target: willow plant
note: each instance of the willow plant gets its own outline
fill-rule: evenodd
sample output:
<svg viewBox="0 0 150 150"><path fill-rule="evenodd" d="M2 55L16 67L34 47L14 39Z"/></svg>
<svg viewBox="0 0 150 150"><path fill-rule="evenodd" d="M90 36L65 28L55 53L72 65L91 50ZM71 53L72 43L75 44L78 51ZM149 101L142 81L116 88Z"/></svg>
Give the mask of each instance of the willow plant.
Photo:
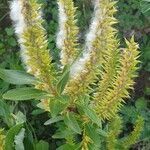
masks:
<svg viewBox="0 0 150 150"><path fill-rule="evenodd" d="M118 20L113 17L117 11L115 7L116 1L110 0L93 0L93 14L89 28L85 37L85 42L84 46L80 44L79 38L79 29L77 25L76 9L73 0L58 0L59 20L59 27L56 39L56 43L61 52L60 53L60 61L61 65L55 63L51 54L48 48L48 43L45 30L42 25L44 21L42 18L41 5L35 0L12 0L10 7L11 8L10 15L13 21L15 30L21 50L21 58L26 67L27 72L35 77L34 87L39 90L39 94L42 97L38 106L48 112L51 117L45 124L46 126L54 122L58 128L56 132L53 136L54 139L64 139L63 144L58 148L65 150L69 149L94 150L128 150L138 139L142 130L143 120L141 116L138 117L133 131L127 136L122 136L123 120L120 115L119 112L126 100L130 98L130 94L129 91L133 90L134 80L137 75L139 51L138 50L138 45L134 40L134 36L129 40L125 39L126 44L126 48L121 47L117 38L117 31L114 27ZM43 91L42 96L40 91ZM8 93L4 97L6 98Z"/></svg>

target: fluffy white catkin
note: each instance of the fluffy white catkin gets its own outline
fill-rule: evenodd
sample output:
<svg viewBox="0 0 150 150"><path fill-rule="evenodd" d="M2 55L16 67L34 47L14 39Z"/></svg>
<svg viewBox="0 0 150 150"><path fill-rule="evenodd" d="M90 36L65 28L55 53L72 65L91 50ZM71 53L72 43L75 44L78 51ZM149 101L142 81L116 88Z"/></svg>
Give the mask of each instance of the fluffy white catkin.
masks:
<svg viewBox="0 0 150 150"><path fill-rule="evenodd" d="M65 42L67 32L66 29L65 25L67 21L67 16L65 12L64 4L63 3L59 1L58 3L59 11L59 30L57 34L56 43L58 48L62 50L61 51L60 58L63 59L65 54L64 53L63 49L64 47L64 40Z"/></svg>
<svg viewBox="0 0 150 150"><path fill-rule="evenodd" d="M24 16L22 12L23 7L22 6L22 1L20 0L12 0L14 1L10 2L10 17L14 23L15 31L15 33L18 35L19 39L22 34L24 30L26 25L25 26L25 21Z"/></svg>
<svg viewBox="0 0 150 150"><path fill-rule="evenodd" d="M75 78L83 71L84 71L85 66L86 62L88 62L90 58L91 52L93 49L93 43L95 40L97 35L100 34L100 31L98 31L98 26L102 16L100 14L100 0L95 0L94 2L93 0L94 8L94 15L92 19L89 31L86 36L85 47L83 51L82 57L77 60L72 66L70 72L71 78Z"/></svg>
<svg viewBox="0 0 150 150"><path fill-rule="evenodd" d="M27 49L25 45L24 46L25 39L23 37L24 32L28 29L28 27L26 21L24 9L26 9L24 5L25 2L26 4L26 0L12 0L14 1L10 2L10 18L12 19L14 26L15 32L18 38L18 41L20 45L21 51L21 57L23 62L25 63L27 72L30 72L31 69L29 65L27 65L28 59L29 61L29 56L27 54ZM30 24L32 24L32 25L37 23L38 21L42 19L42 11L41 13L40 9L36 17L35 18L30 20Z"/></svg>
<svg viewBox="0 0 150 150"><path fill-rule="evenodd" d="M10 2L10 18L12 19L14 26L15 32L18 37L18 40L20 45L21 51L21 55L23 62L25 62L26 63L28 59L28 56L26 54L26 49L24 45L23 44L24 40L22 36L24 31L26 28L25 17L22 11L23 9L23 1L21 0L12 0L14 1ZM28 66L27 69L28 70L29 70Z"/></svg>

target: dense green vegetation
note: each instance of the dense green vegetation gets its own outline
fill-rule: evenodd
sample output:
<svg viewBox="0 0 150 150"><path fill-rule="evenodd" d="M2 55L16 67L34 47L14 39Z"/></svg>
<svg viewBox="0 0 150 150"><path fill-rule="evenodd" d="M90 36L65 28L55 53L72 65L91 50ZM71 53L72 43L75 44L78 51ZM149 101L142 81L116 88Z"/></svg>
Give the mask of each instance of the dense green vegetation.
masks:
<svg viewBox="0 0 150 150"><path fill-rule="evenodd" d="M141 56L140 57L141 62L139 72L139 77L136 79L135 90L131 92L131 98L123 108L121 111L124 121L124 128L123 135L128 135L132 129L136 119L139 114L142 115L145 121L144 127L139 141L134 145L132 149L148 150L150 146L150 79L150 2L147 0L121 0L117 3L118 11L116 16L119 21L116 27L120 30L118 37L122 39L120 44L124 45L123 38L125 37L128 39L134 34L137 42L139 43ZM25 142L30 146L25 149L32 149L33 144L29 143L35 138L37 143L36 146L37 150L41 150L41 146L44 145L44 149L46 150L48 146L47 142L51 145L52 149L54 149L61 144L62 141L55 141L51 138L55 131L57 127L55 125L44 126L44 123L49 119L49 114L44 112L42 109L37 108L37 101L18 102L14 102L8 101L3 100L2 95L7 91L16 87L25 87L21 85L16 86L0 80L0 128L4 128L7 130L19 130L21 127L15 124L26 122L26 128L27 130ZM9 2L6 0L0 0L0 64L0 68L15 70L19 70L24 71L23 67L24 68L19 55L19 48L16 37L14 33L13 27L9 17ZM58 16L57 5L56 0L39 0L39 2L43 4L43 12L46 22L44 25L47 31L49 47L52 51L54 62L59 62L59 51L56 47L55 42L58 23L57 14ZM90 0L75 0L75 3L78 8L77 11L77 17L80 18L78 24L81 28L82 34L80 35L80 39L81 43L84 42L84 34L86 30L89 25L89 20L91 16L92 9ZM1 79L1 73L0 76Z"/></svg>

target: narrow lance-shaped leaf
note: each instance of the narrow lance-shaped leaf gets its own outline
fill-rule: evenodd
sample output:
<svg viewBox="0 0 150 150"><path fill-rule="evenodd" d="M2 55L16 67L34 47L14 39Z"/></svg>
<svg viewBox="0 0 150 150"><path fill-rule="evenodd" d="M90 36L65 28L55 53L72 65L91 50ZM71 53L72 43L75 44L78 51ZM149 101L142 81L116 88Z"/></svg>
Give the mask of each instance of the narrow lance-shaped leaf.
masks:
<svg viewBox="0 0 150 150"><path fill-rule="evenodd" d="M9 129L9 130L6 136L5 143L5 150L13 150L14 148L14 143L15 137L19 132L23 126L23 124L20 124L16 125Z"/></svg>
<svg viewBox="0 0 150 150"><path fill-rule="evenodd" d="M14 70L0 69L0 78L5 81L9 83L18 85L27 84L35 84L37 82L35 78L32 76L28 74L23 71Z"/></svg>
<svg viewBox="0 0 150 150"><path fill-rule="evenodd" d="M49 143L42 140L40 141L36 144L36 150L49 150Z"/></svg>
<svg viewBox="0 0 150 150"><path fill-rule="evenodd" d="M24 88L21 88L15 89L8 91L7 92L3 94L3 98L7 100L13 100L17 101L28 100L35 99L39 99L39 100L45 97L46 97L46 93L42 91L32 88L28 87Z"/></svg>
<svg viewBox="0 0 150 150"><path fill-rule="evenodd" d="M59 121L63 120L63 117L62 116L58 116L54 118L52 118L50 119L45 122L44 125L49 125L53 123L59 122Z"/></svg>
<svg viewBox="0 0 150 150"><path fill-rule="evenodd" d="M25 130L23 127L17 135L16 134L14 140L15 146L15 150L24 150L25 149L24 146L24 141L23 143L25 136Z"/></svg>
<svg viewBox="0 0 150 150"><path fill-rule="evenodd" d="M57 84L57 90L58 94L61 94L63 91L68 81L69 77L69 72L70 74L69 70L69 66L68 65L64 67L62 75L60 79Z"/></svg>
<svg viewBox="0 0 150 150"><path fill-rule="evenodd" d="M90 118L92 122L96 124L100 127L101 127L102 123L101 125L101 121L99 117L96 113L95 111L90 108L86 106L82 106L82 108L86 116Z"/></svg>
<svg viewBox="0 0 150 150"><path fill-rule="evenodd" d="M76 114L69 112L68 112L65 117L64 120L65 124L76 133L81 134L81 129L74 115Z"/></svg>

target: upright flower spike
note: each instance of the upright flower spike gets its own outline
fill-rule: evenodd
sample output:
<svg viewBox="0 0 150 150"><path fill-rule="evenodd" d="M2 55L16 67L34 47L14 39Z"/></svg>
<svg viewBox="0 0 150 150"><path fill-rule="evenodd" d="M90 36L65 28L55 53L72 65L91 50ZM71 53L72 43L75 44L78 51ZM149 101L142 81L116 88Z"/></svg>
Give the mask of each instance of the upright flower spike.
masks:
<svg viewBox="0 0 150 150"><path fill-rule="evenodd" d="M93 103L99 103L100 100L101 102L103 98L111 88L115 80L115 78L117 74L117 72L119 68L119 52L117 48L118 48L117 46L113 45L112 46L112 50L111 48L106 51L106 54L104 54L102 68L102 70L100 70L101 74L100 77L101 79L99 81L97 91L94 95L95 102ZM118 44L116 43L115 43L117 40L116 41L114 40L114 44ZM115 37L114 38L115 40Z"/></svg>
<svg viewBox="0 0 150 150"><path fill-rule="evenodd" d="M143 131L144 122L143 117L139 116L137 120L136 121L134 128L134 130L130 133L132 134L130 134L122 140L120 144L121 144L122 148L122 149L127 150L131 147L131 145L135 144L138 139L140 136L142 129Z"/></svg>
<svg viewBox="0 0 150 150"><path fill-rule="evenodd" d="M85 50L84 48L82 57L77 60L72 66L70 70L70 74L71 78L69 83L66 88L66 93L73 95L75 95L80 94L88 91L89 85L95 81L96 78L97 80L98 69L103 62L103 55L109 50L116 49L118 40L114 39L114 37L116 30L111 26L117 22L115 18L113 16L116 11L115 7L114 9L115 2L113 2L109 0L101 1L103 0L95 0L94 3L94 15L91 22L90 29L86 37ZM116 54L116 52L111 52L111 56L113 54L112 53Z"/></svg>
<svg viewBox="0 0 150 150"><path fill-rule="evenodd" d="M62 65L64 66L68 64L72 64L75 59L76 59L78 52L78 47L77 49L78 43L77 44L78 38L78 34L79 30L77 26L76 25L77 22L75 18L76 17L75 15L76 9L72 0L58 0L59 14L59 30L57 36L57 42L56 40L57 46L60 50L61 48L61 55L60 53L61 61Z"/></svg>
<svg viewBox="0 0 150 150"><path fill-rule="evenodd" d="M82 144L81 148L82 146L81 150L88 150L89 148L88 149L88 144L92 143L92 139L91 141L90 137L87 136L86 133L85 129L84 129L82 137L82 141L81 144L82 142L81 146Z"/></svg>
<svg viewBox="0 0 150 150"><path fill-rule="evenodd" d="M98 102L98 105L96 106L96 110L99 115L102 119L110 119L114 117L122 105L122 104L125 100L124 99L129 97L129 93L128 90L133 88L134 81L133 80L136 76L137 67L136 67L139 61L136 59L139 57L138 46L134 41L134 40L133 36L130 42L126 40L127 48L123 50L122 54L121 55L120 64L121 64L115 80L113 84L111 89L109 89L105 95L106 96L103 96L102 100ZM98 97L94 100L98 101L99 100Z"/></svg>
<svg viewBox="0 0 150 150"><path fill-rule="evenodd" d="M108 26L104 36L106 36L106 43L103 43L105 44L107 43L108 45L105 50L103 55L103 59L102 66L100 70L100 79L98 84L98 88L96 94L94 95L95 99L98 99L98 101L101 101L103 97L104 97L111 87L115 79L119 65L119 56L120 56L118 48L119 46L119 42L116 37L116 31L112 26L111 28L111 23L113 24L115 20L114 15L117 9L113 8L115 10L111 11L108 17L110 19L111 19L110 25ZM111 4L110 2L110 7L114 7L115 3L113 1ZM94 102L97 103L97 101ZM104 46L106 45L102 45Z"/></svg>
<svg viewBox="0 0 150 150"><path fill-rule="evenodd" d="M34 0L15 0L11 2L11 6L10 7L11 9L10 14L11 18L14 22L15 31L18 36L18 40L20 44L21 50L21 56L26 66L27 70L28 73L32 74L37 78L41 81L40 82L36 87L43 90L48 91L53 94L55 94L54 87L53 89L53 85L55 82L55 71L52 63L50 63L53 59L49 56L49 52L47 48L48 47L48 43L46 38L46 34L44 29L42 26L43 20L41 14L41 5L36 2L38 1Z"/></svg>
<svg viewBox="0 0 150 150"><path fill-rule="evenodd" d="M118 148L116 147L118 140L117 142L118 138L118 137L121 132L123 126L122 125L122 118L119 116L117 116L114 118L110 121L109 120L108 127L108 133L106 139L106 144L107 150L115 150Z"/></svg>

